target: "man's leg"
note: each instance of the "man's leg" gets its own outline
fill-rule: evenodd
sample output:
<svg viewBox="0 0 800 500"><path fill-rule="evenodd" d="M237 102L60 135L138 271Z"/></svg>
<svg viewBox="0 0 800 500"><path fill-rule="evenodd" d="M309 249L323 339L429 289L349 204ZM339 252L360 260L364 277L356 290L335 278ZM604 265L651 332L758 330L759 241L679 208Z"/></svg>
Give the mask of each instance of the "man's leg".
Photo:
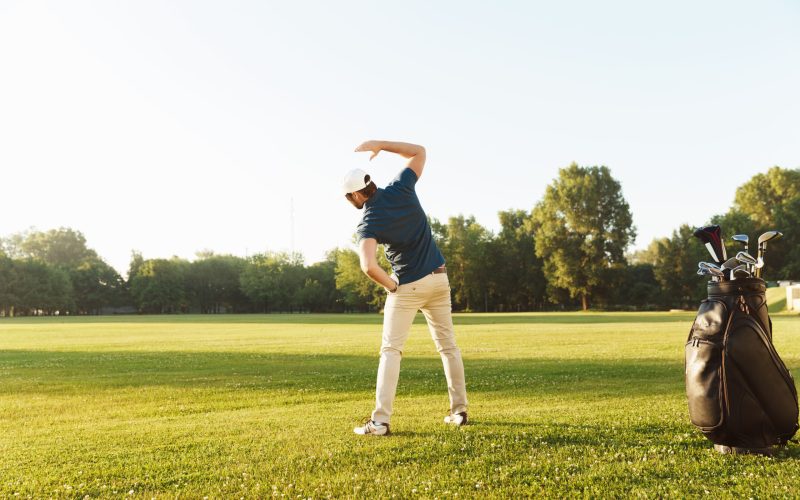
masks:
<svg viewBox="0 0 800 500"><path fill-rule="evenodd" d="M403 348L415 316L419 308L419 301L411 284L400 286L396 292L388 295L384 311L384 316L381 352L376 385L376 407L372 414L372 420L382 423L389 423L391 417L398 381Z"/></svg>
<svg viewBox="0 0 800 500"><path fill-rule="evenodd" d="M440 354L443 364L448 386L451 413L455 414L467 411L467 399L464 369L460 351L456 344L452 318L452 311L449 282L446 274L437 274L429 277L432 281L432 288L427 296L427 301L421 308L426 318L431 335Z"/></svg>

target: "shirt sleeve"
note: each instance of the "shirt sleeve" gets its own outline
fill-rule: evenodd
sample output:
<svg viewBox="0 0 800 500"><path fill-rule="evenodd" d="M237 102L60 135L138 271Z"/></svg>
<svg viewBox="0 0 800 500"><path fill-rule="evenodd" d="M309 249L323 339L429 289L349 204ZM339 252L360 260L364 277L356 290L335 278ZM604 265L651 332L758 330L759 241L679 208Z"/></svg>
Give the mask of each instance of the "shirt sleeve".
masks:
<svg viewBox="0 0 800 500"><path fill-rule="evenodd" d="M394 180L393 180L387 185L386 189L396 189L407 192L413 192L415 189L415 185L418 179L416 174L412 169L407 167L400 172Z"/></svg>
<svg viewBox="0 0 800 500"><path fill-rule="evenodd" d="M378 239L376 232L371 228L367 221L362 220L357 227L356 231L357 241L360 241L366 238L371 238Z"/></svg>

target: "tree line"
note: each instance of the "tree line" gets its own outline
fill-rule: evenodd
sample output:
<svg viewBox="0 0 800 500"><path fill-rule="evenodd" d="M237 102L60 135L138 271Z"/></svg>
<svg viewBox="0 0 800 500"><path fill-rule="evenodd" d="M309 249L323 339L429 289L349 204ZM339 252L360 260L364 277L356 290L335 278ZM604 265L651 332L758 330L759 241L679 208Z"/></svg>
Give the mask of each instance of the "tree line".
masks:
<svg viewBox="0 0 800 500"><path fill-rule="evenodd" d="M784 240L770 248L766 277L774 280L800 277L800 170L776 167L755 176L736 190L734 203L728 212L676 228L670 236L654 240L644 251L626 253L636 236L632 216L619 183L605 166L582 167L574 164L563 169L530 211L513 209L499 212L500 231L494 234L470 216L456 215L445 221L430 219L433 235L446 259L455 311L533 311L589 308L643 310L693 307L705 292L705 281L694 274L698 260L709 260L704 248L692 235L693 226L719 222L727 236L742 232L753 236L773 228L785 232ZM331 250L323 261L307 265L300 254L269 252L245 258L202 251L191 261L179 257L148 259L134 251L125 279L88 246L85 237L75 229L63 228L46 231L28 231L0 239L0 316L135 312L149 314L188 313L354 312L379 311L386 294L361 273L357 252L344 247ZM378 260L388 269L388 263L382 254Z"/></svg>

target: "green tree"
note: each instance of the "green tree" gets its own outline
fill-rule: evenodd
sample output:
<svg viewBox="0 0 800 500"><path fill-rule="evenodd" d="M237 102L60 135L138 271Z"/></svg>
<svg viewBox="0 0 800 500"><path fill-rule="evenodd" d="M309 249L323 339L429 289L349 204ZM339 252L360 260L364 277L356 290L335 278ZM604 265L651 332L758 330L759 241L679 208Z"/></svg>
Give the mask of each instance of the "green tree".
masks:
<svg viewBox="0 0 800 500"><path fill-rule="evenodd" d="M128 297L125 283L121 276L113 268L97 257L87 257L75 267L67 271L72 285L76 310L80 314L99 314L102 307L120 305L126 301Z"/></svg>
<svg viewBox="0 0 800 500"><path fill-rule="evenodd" d="M520 210L499 211L501 231L490 243L490 270L488 274L495 296L494 301L499 311L525 311L542 308L546 302L546 281L542 270L543 262L535 253L535 231L528 212Z"/></svg>
<svg viewBox="0 0 800 500"><path fill-rule="evenodd" d="M628 256L628 265L624 271L621 283L615 284L612 292L615 298L614 303L621 305L628 305L638 309L654 309L669 305L662 292L661 286L655 276L655 266L659 258L659 247L655 239L649 246L635 252Z"/></svg>
<svg viewBox="0 0 800 500"><path fill-rule="evenodd" d="M630 264L624 267L616 267L607 269L599 296L603 299L604 306L609 309L642 310L650 310L660 308L664 303L660 285L656 279L653 265L644 263Z"/></svg>
<svg viewBox="0 0 800 500"><path fill-rule="evenodd" d="M129 285L133 277L137 275L144 264L145 260L140 252L134 250L131 254L131 260L129 265L128 276L128 281Z"/></svg>
<svg viewBox="0 0 800 500"><path fill-rule="evenodd" d="M428 218L432 233L432 236L438 248L441 250L446 248L448 244L448 232L447 225L442 223L437 219L429 216Z"/></svg>
<svg viewBox="0 0 800 500"><path fill-rule="evenodd" d="M536 238L536 253L544 262L544 275L553 287L566 289L572 298L580 298L584 310L588 309L593 294L601 283L606 269L626 265L625 250L636 238L629 207L623 196L620 184L612 176L607 166L581 167L573 164L559 171L559 176L546 190L543 200L537 204L533 211L532 222L537 229ZM551 292L551 298L557 301L561 299Z"/></svg>
<svg viewBox="0 0 800 500"><path fill-rule="evenodd" d="M7 239L5 245L17 259L31 259L66 272L71 283L72 297L68 301L77 313L98 313L102 307L119 304L125 300L126 293L124 282L117 272L100 258L95 251L87 247L86 240L81 232L64 227L43 232L33 230L13 235Z"/></svg>
<svg viewBox="0 0 800 500"><path fill-rule="evenodd" d="M737 189L733 207L726 215L715 218L715 222L720 223L727 234L738 232L749 234L753 242L750 246L751 253L755 254L757 237L765 231L777 229L784 233L784 239L768 247L767 264L764 270L764 276L776 279L796 279L800 274L800 169L785 169L774 166L765 173L757 174Z"/></svg>
<svg viewBox="0 0 800 500"><path fill-rule="evenodd" d="M185 278L187 269L189 265L188 261L174 257L170 259L153 259L144 261L136 275L131 278L130 283L131 293L138 308L141 312L158 314L167 313L185 312L188 307L185 291Z"/></svg>
<svg viewBox="0 0 800 500"><path fill-rule="evenodd" d="M358 253L350 249L335 249L336 261L335 280L337 289L342 293L346 308L350 310L366 311L370 309L374 299L379 295L380 287L366 278L361 270ZM376 310L383 304L379 303Z"/></svg>
<svg viewBox="0 0 800 500"><path fill-rule="evenodd" d="M449 279L452 291L455 308L468 311L477 310L488 310L488 296L492 291L489 279L492 267L490 243L492 239L492 234L477 222L473 216L467 217L460 215L449 219L446 228L446 237L440 248L446 260Z"/></svg>
<svg viewBox="0 0 800 500"><path fill-rule="evenodd" d="M758 224L747 214L733 206L727 213L720 215L716 215L711 218L710 224L716 224L720 225L723 231L723 238L728 257L733 257L741 248L740 244L731 240L731 236L738 234L748 234L751 238L750 250L755 256L757 237L760 233Z"/></svg>
<svg viewBox="0 0 800 500"><path fill-rule="evenodd" d="M246 265L246 260L228 255L215 255L211 253L198 253L199 259L191 263L187 268L186 281L186 296L190 303L202 313L220 313L223 308L228 311L239 309L249 301L241 290L240 276Z"/></svg>
<svg viewBox="0 0 800 500"><path fill-rule="evenodd" d="M343 296L336 287L336 257L334 252L329 252L324 261L313 264L306 268L305 280L299 296L303 308L313 312L341 312L344 305Z"/></svg>
<svg viewBox="0 0 800 500"><path fill-rule="evenodd" d="M375 283L362 272L358 253L349 249L336 249L334 252L336 264L335 279L336 287L342 295L344 303L347 309L352 310L364 311L371 310L380 311L383 307L386 297L386 292L381 286ZM378 251L378 263L390 274L391 269L384 252L382 245Z"/></svg>
<svg viewBox="0 0 800 500"><path fill-rule="evenodd" d="M775 224L779 212L785 211L790 203L800 196L800 169L784 169L776 166L763 173L753 176L748 182L737 188L735 198L734 209L748 215L757 226L766 227Z"/></svg>
<svg viewBox="0 0 800 500"><path fill-rule="evenodd" d="M0 316L9 316L13 315L13 307L16 302L12 287L14 276L14 261L6 256L1 250L0 253Z"/></svg>
<svg viewBox="0 0 800 500"><path fill-rule="evenodd" d="M63 269L69 269L76 268L87 259L97 258L97 254L87 247L85 236L80 232L64 227L43 232L39 231L32 231L12 236L15 250L19 258L32 258Z"/></svg>
<svg viewBox="0 0 800 500"><path fill-rule="evenodd" d="M72 298L72 287L67 273L61 269L33 259L16 260L12 268L11 289L10 294L14 299L14 314L30 315L62 313L67 311L73 307Z"/></svg>
<svg viewBox="0 0 800 500"><path fill-rule="evenodd" d="M783 208L776 218L776 226L784 231L784 239L770 246L766 258L767 263L763 276L772 279L797 279L800 275L800 196L784 204Z"/></svg>
<svg viewBox="0 0 800 500"><path fill-rule="evenodd" d="M655 278L660 285L663 299L666 305L673 307L691 308L705 296L706 285L708 280L696 275L698 261L708 260L708 255L705 248L693 235L694 229L685 223L672 233L671 237L654 240L651 244L649 252L655 256L653 267Z"/></svg>
<svg viewBox="0 0 800 500"><path fill-rule="evenodd" d="M299 292L304 282L303 272L304 268L302 256L298 254L276 253L266 253L251 257L240 275L241 291L264 312L287 311L299 310Z"/></svg>

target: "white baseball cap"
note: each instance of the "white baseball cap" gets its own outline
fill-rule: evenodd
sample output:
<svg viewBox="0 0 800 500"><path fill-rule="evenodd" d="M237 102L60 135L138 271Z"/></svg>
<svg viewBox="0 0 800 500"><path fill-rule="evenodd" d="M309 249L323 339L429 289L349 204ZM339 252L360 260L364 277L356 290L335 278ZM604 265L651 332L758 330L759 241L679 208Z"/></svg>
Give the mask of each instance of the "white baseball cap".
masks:
<svg viewBox="0 0 800 500"><path fill-rule="evenodd" d="M346 174L342 183L342 189L345 195L346 194L358 191L366 187L369 183L364 180L368 177L367 173L360 169L353 169Z"/></svg>

